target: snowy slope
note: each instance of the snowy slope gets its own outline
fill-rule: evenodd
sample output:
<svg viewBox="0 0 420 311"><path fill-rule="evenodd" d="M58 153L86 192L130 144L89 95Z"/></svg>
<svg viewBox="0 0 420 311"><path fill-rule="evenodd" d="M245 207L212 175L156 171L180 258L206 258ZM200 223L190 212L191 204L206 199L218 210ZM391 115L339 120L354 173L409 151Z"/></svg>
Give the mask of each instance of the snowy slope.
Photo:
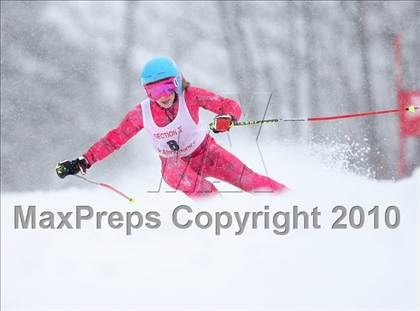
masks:
<svg viewBox="0 0 420 311"><path fill-rule="evenodd" d="M131 174L116 179L112 183L137 198L137 205L130 205L112 192L93 186L51 192L3 193L1 198L2 212L1 226L2 238L2 310L252 310L415 310L418 275L418 247L420 170L411 177L397 182L378 181L347 172L346 147L308 146L286 143L275 146L264 141L260 146L270 176L288 185L293 191L281 197L274 197L266 194L224 193L223 199L201 202L193 202L182 194L164 193L168 189L164 184L160 194L146 192L159 188L159 164L157 160L147 167L134 167ZM320 219L321 229L291 229L287 235L277 235L260 225L258 229L251 230L249 226L241 236L234 236L235 226L216 237L213 227L203 230L193 226L182 231L171 223L171 214L177 205L187 204L196 212L207 211L214 215L216 211L244 212L249 211L263 211L265 205L269 205L270 217L277 211L291 211L294 204L309 212L317 205L322 213ZM50 229L18 230L13 228L15 204L25 206L36 205L39 213L44 210L67 212L74 211L76 205L90 205L96 211L120 211L124 214L130 211L159 211L161 227L154 230L143 227L126 236L124 229L112 229L108 227L96 231L92 222L78 230L54 230ZM335 205L353 206L360 205L367 215L362 229L332 230L331 225L337 217L330 212ZM231 150L258 172L265 173L253 141L243 141L233 144ZM397 206L401 213L400 225L395 229L388 229L384 222L384 210L391 205ZM366 213L378 204L380 215L379 229L373 230L373 218ZM218 187L225 190L234 190L230 186L220 183ZM89 175L94 178L94 171Z"/></svg>

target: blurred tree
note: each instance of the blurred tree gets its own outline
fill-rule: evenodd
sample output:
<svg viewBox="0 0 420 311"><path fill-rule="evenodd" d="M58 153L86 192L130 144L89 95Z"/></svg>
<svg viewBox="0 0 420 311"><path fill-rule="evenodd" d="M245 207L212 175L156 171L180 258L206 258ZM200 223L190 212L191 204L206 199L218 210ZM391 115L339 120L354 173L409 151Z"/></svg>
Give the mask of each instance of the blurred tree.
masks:
<svg viewBox="0 0 420 311"><path fill-rule="evenodd" d="M243 10L241 3L219 1L215 3L217 5L220 18L220 25L223 31L223 45L229 56L229 65L232 77L232 79L236 82L239 99L245 110L249 110L249 118L255 117L254 107L252 103L254 96L254 91L255 75L256 71L255 64L250 53L250 43L246 36L246 31L242 24Z"/></svg>
<svg viewBox="0 0 420 311"><path fill-rule="evenodd" d="M298 33L298 29L297 25L300 18L300 11L298 7L302 3L292 2L287 2L288 37L287 40L289 69L288 72L288 83L287 88L289 96L288 105L290 108L291 117L295 118L300 117L301 110L301 95L300 97L301 90L300 86L301 68L301 59L298 47L298 41L296 38ZM292 129L292 133L291 137L300 137L301 128L300 124L295 123L290 125Z"/></svg>
<svg viewBox="0 0 420 311"><path fill-rule="evenodd" d="M362 86L360 90L363 97L364 108L368 111L374 111L376 107L374 103L374 98L372 90L372 70L371 66L368 28L367 24L368 12L368 6L363 1L359 1L356 3L357 9L357 20L356 18L358 44L360 49L362 74L361 76ZM377 127L375 118L369 118L364 121L371 148L369 155L369 161L374 167L378 168L382 163L378 154L380 154L379 148L381 147L376 134ZM378 177L384 173L380 170L376 169L375 172Z"/></svg>
<svg viewBox="0 0 420 311"><path fill-rule="evenodd" d="M302 5L302 12L304 23L305 54L305 70L309 79L308 92L308 111L310 115L319 115L320 111L319 88L320 78L318 72L317 54L320 49L318 44L319 40L317 37L317 33L318 27L314 18L317 14L317 7L311 2L304 2ZM322 127L317 127L315 125L311 127L311 136L315 139L319 138Z"/></svg>
<svg viewBox="0 0 420 311"><path fill-rule="evenodd" d="M117 62L117 67L120 73L121 79L121 88L120 86L121 93L120 100L121 106L127 110L133 107L133 96L132 87L134 83L138 84L139 83L138 79L134 79L132 59L133 55L133 50L137 40L136 35L137 31L135 23L136 10L138 3L135 1L124 2L123 15L123 27L122 31L123 41L122 46L119 50L119 62Z"/></svg>
<svg viewBox="0 0 420 311"><path fill-rule="evenodd" d="M92 101L91 91L96 85L91 69L93 64L90 54L67 42L54 25L43 22L43 14L48 4L47 2L2 2L1 15L2 37L1 52L2 56L1 83L2 129L1 133L2 143L2 181L5 190L26 190L50 187L55 177L53 168L57 160L56 155L65 151L68 155L72 151L78 154L80 137L84 135L83 130L75 136L71 129L81 121L80 111Z"/></svg>

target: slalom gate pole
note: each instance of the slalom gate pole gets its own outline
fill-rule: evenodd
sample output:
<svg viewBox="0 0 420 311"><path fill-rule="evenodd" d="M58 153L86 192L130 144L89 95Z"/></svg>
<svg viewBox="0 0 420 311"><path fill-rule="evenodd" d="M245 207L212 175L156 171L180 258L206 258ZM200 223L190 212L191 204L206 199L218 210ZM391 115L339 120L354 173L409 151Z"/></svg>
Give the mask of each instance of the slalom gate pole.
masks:
<svg viewBox="0 0 420 311"><path fill-rule="evenodd" d="M130 197L125 194L119 190L112 186L106 183L98 182L92 180L80 175L76 174L77 175L72 175L85 181L111 190L112 191L123 197L129 201L129 203L133 204L135 203L135 199L132 197Z"/></svg>
<svg viewBox="0 0 420 311"><path fill-rule="evenodd" d="M406 111L414 113L420 108L413 105L403 109L394 109L375 111L358 113L341 115L320 117L296 118L287 119L283 118L278 119L258 120L254 120L233 122L232 127L239 126L252 125L266 123L271 123L283 121L284 122L308 122L325 121L343 119L361 117L371 116L376 115L380 115L392 113L396 113ZM210 123L211 127L213 123Z"/></svg>

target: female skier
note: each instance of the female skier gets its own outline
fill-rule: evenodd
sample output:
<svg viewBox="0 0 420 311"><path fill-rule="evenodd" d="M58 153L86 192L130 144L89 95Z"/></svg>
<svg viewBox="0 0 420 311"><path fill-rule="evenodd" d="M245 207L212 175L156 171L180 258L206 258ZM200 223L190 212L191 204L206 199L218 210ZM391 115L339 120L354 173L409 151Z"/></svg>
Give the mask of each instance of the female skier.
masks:
<svg viewBox="0 0 420 311"><path fill-rule="evenodd" d="M191 198L203 197L215 194L219 191L213 184L205 179L210 176L229 183L245 191L266 190L274 192L280 192L287 190L285 186L265 176L259 175L243 164L240 160L216 143L208 133L205 126L199 122L199 108L201 107L217 114L213 122L212 131L216 133L229 131L233 121L239 120L241 113L241 107L237 102L220 96L201 88L191 86L183 77L174 61L167 57L156 57L147 62L143 68L141 75L141 82L147 94L148 98L129 111L117 128L113 129L97 142L81 157L72 161L67 160L57 164L56 171L59 177L63 178L68 175L83 173L96 162L103 159L119 148L144 127L161 159L161 170L163 178L168 185L177 190L181 190Z"/></svg>

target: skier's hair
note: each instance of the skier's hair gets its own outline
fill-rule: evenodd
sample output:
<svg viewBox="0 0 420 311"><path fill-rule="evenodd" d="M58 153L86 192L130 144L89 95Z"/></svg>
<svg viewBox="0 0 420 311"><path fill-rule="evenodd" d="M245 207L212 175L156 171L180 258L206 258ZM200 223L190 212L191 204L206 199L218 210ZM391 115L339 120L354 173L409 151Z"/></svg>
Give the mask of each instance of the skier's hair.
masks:
<svg viewBox="0 0 420 311"><path fill-rule="evenodd" d="M182 78L182 90L184 91L191 85L190 82L187 81L183 75Z"/></svg>

